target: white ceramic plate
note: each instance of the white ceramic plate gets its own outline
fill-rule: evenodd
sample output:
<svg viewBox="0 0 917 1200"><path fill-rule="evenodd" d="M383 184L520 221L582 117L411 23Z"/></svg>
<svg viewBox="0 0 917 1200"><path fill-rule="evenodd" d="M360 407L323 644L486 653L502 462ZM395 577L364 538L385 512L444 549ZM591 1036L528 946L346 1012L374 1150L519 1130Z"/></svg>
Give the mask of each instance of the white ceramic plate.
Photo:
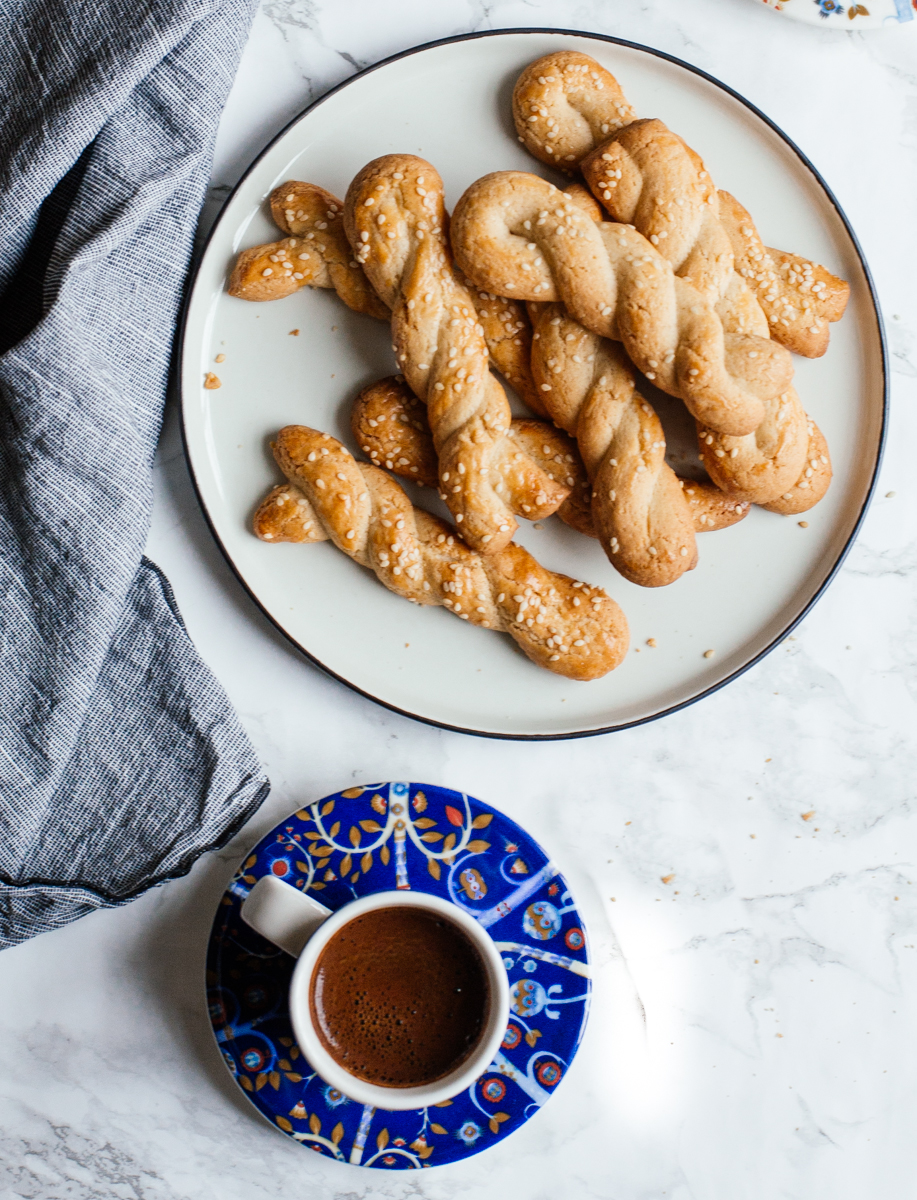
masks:
<svg viewBox="0 0 917 1200"><path fill-rule="evenodd" d="M844 0L762 0L767 6L793 19L825 29L848 32L899 26L915 19L911 0L853 0L849 3Z"/></svg>
<svg viewBox="0 0 917 1200"><path fill-rule="evenodd" d="M785 636L825 587L854 536L871 491L883 436L885 393L883 334L870 280L852 233L825 186L799 152L763 116L722 85L680 62L638 46L584 34L541 30L501 32L440 42L397 57L353 78L296 119L255 162L222 211L199 265L186 310L180 365L186 447L201 502L226 556L255 600L286 635L322 668L370 698L416 718L469 732L506 737L552 738L599 732L645 721L695 700L736 676ZM597 545L554 520L521 529L517 538L547 566L606 587L629 616L633 648L623 665L600 682L574 683L537 669L508 638L472 628L444 611L410 606L327 543L313 546L267 545L251 535L251 515L263 495L279 479L268 441L286 423L305 423L350 442L348 411L358 389L395 369L387 326L349 312L332 293L308 289L278 302L256 304L228 297L225 282L237 250L278 237L264 201L275 186L290 178L312 181L342 197L355 172L373 157L398 151L426 156L442 173L451 207L468 184L490 170L516 168L549 174L518 145L510 115L510 92L521 69L536 57L563 48L592 54L616 75L640 115L661 117L703 155L716 181L751 207L766 244L803 253L851 281L852 300L823 360L797 360L797 390L829 439L836 476L825 500L807 516L808 527L758 509L733 529L699 536L699 567L668 588L642 589L620 578ZM681 405L664 405L675 453ZM220 390L203 390L203 378L214 369L223 381ZM434 493L417 491L416 498L435 509Z"/></svg>

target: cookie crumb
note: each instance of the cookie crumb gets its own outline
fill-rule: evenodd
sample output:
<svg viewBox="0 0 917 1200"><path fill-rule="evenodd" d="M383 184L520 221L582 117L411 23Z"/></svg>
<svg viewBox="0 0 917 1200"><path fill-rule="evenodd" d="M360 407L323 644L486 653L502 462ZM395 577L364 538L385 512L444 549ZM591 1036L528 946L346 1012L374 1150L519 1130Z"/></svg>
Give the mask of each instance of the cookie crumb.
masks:
<svg viewBox="0 0 917 1200"><path fill-rule="evenodd" d="M203 385L205 389L212 390L220 388L222 385L221 381L213 372L208 372L205 377Z"/></svg>
<svg viewBox="0 0 917 1200"><path fill-rule="evenodd" d="M885 494L886 498L893 498L897 495L895 491L890 491Z"/></svg>
<svg viewBox="0 0 917 1200"><path fill-rule="evenodd" d="M656 639L651 637L647 639L646 645L652 648L656 648L657 644Z"/></svg>
<svg viewBox="0 0 917 1200"><path fill-rule="evenodd" d="M670 874L660 877L662 882L665 884L671 884L675 877L675 873L670 873Z"/></svg>
<svg viewBox="0 0 917 1200"><path fill-rule="evenodd" d="M713 649L709 649L704 652L703 657L709 659L715 656L715 652Z"/></svg>
<svg viewBox="0 0 917 1200"><path fill-rule="evenodd" d="M289 331L289 336L298 336L300 332L301 331L297 328Z"/></svg>
<svg viewBox="0 0 917 1200"><path fill-rule="evenodd" d="M800 815L801 819L805 821L809 821L813 818L815 814L815 810L810 810Z"/></svg>
<svg viewBox="0 0 917 1200"><path fill-rule="evenodd" d="M804 529L809 527L808 526L808 522L803 520L798 522L799 527Z"/></svg>
<svg viewBox="0 0 917 1200"><path fill-rule="evenodd" d="M219 353L215 358L215 362L219 364L225 361L225 357L226 357L224 353Z"/></svg>

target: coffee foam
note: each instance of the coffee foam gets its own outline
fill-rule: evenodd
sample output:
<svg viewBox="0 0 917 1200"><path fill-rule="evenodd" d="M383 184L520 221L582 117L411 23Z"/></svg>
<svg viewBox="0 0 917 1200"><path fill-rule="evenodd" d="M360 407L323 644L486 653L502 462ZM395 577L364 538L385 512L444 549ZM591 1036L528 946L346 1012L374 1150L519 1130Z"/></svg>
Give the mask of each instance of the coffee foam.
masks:
<svg viewBox="0 0 917 1200"><path fill-rule="evenodd" d="M419 908L394 906L366 913L343 926L326 944L313 971L310 1001L314 1023L324 1047L346 1071L369 1083L392 1087L420 1086L441 1079L462 1063L480 1039L490 1000L485 966L475 946L458 927L446 919Z"/></svg>

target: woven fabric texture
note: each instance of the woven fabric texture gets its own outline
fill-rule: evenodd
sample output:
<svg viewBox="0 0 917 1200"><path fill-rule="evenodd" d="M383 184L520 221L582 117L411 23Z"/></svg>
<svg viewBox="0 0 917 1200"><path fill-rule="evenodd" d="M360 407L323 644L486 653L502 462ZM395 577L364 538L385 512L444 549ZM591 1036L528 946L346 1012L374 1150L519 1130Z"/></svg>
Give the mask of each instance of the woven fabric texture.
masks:
<svg viewBox="0 0 917 1200"><path fill-rule="evenodd" d="M151 886L188 871L200 853L225 843L262 801L270 785L223 691L199 657L183 626L168 581L143 554L152 502L151 468L162 416L172 347L196 224L209 175L216 129L253 13L253 0L6 0L0 7L0 478L0 947L13 944L99 908L125 902Z"/></svg>

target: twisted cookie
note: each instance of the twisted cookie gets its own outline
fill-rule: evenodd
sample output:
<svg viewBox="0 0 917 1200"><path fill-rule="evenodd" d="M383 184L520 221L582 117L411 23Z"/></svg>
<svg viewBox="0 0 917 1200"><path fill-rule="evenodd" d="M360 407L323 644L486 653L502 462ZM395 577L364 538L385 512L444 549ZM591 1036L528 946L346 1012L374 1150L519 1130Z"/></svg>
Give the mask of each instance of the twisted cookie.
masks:
<svg viewBox="0 0 917 1200"><path fill-rule="evenodd" d="M596 224L582 209L547 181L519 171L493 173L473 183L460 200L453 216L452 239L459 267L482 289L536 301L563 301L571 315L592 332L622 341L633 363L662 389L683 399L694 416L713 428L739 436L755 429L763 417L763 401L786 390L793 373L788 353L767 339L741 332L726 333L711 303L672 271L670 264L634 228L607 222Z"/></svg>
<svg viewBox="0 0 917 1200"><path fill-rule="evenodd" d="M512 107L517 132L526 149L542 162L569 173L575 173L581 159L612 133L636 119L636 113L626 99L616 79L593 59L576 52L558 52L539 59L524 70L514 87Z"/></svg>
<svg viewBox="0 0 917 1200"><path fill-rule="evenodd" d="M748 214L729 193L717 191L701 159L659 120L641 120L628 126L584 158L580 166L587 182L615 220L633 224L670 261L676 274L687 279L715 303L727 329L741 326L746 317L756 325L762 322L784 346L808 357L818 357L826 351L830 335L829 322L842 316L850 287L823 268L763 246ZM772 258L775 254L782 262L782 273ZM797 287L790 293L790 276Z"/></svg>
<svg viewBox="0 0 917 1200"><path fill-rule="evenodd" d="M279 299L305 287L333 288L348 307L358 312L382 319L388 318L388 310L375 294L353 254L344 232L342 202L321 188L308 183L288 181L272 192L270 204L274 221L290 236L280 241L247 249L240 253L228 284L229 294L246 300L261 301Z"/></svg>
<svg viewBox="0 0 917 1200"><path fill-rule="evenodd" d="M542 396L533 379L531 369L532 337L532 319L526 305L519 301L480 290L469 279L463 279L475 305L488 347L491 363L504 377L529 408L542 417L548 415ZM575 182L564 188L564 195L594 221L601 221L603 216L601 207L583 185Z"/></svg>
<svg viewBox="0 0 917 1200"><path fill-rule="evenodd" d="M827 443L815 422L804 413L792 388L776 403L766 419L755 433L744 438L729 438L699 427L699 447L703 463L714 482L726 493L784 515L794 515L807 511L822 499L831 481L832 471Z"/></svg>
<svg viewBox="0 0 917 1200"><path fill-rule="evenodd" d="M825 494L832 476L827 444L816 424L804 411L795 390L791 387L783 395L768 402L764 421L753 433L742 437L729 437L698 424L699 449L702 461L711 478L720 489L731 496L786 514L803 512L814 506Z"/></svg>
<svg viewBox="0 0 917 1200"><path fill-rule="evenodd" d="M575 52L558 52L536 61L522 72L514 90L513 111L520 139L538 160L572 172L579 164L595 192L619 220L632 221L647 237L658 236L660 249L674 264L679 252L667 253L666 238L695 241L710 224L705 205L711 206L716 193L699 157L672 133L668 147L658 141L652 154L637 166L608 143L609 138L631 144L643 136L628 129L636 115L626 101L615 78L591 57ZM800 257L764 247L747 212L728 193L719 193L720 236L725 235L733 252L736 270L765 312L775 340L801 354L814 358L824 353L830 336L829 323L841 319L849 293L848 285L818 265ZM637 217L617 216L620 193L635 191L635 173L643 176ZM676 201L678 230L664 224L658 231L651 228L655 216L665 217L665 203L670 197ZM688 273L697 285L697 260ZM659 179L660 157L668 160ZM707 265L716 266L715 258L707 257Z"/></svg>
<svg viewBox="0 0 917 1200"><path fill-rule="evenodd" d="M726 193L717 193L701 160L658 120L642 120L629 125L581 162L583 174L616 220L633 223L668 259L677 275L688 280L715 304L727 332L746 332L768 337L768 320L742 275L734 267L732 243L720 215L721 205L736 204ZM733 496L766 505L797 484L809 458L821 456L821 450L809 446L812 423L806 415L794 389L790 386L784 394L766 399L762 422L754 432L739 438L699 427L701 454L716 485ZM798 493L797 503L812 507L825 491L807 487ZM810 339L822 329L827 347L828 325L809 315ZM827 488L831 469L819 476Z"/></svg>
<svg viewBox="0 0 917 1200"><path fill-rule="evenodd" d="M386 588L420 605L441 605L471 624L509 633L533 663L568 678L588 681L605 675L622 661L628 645L627 619L605 591L544 569L522 548L513 544L487 557L465 547L449 525L412 505L401 488L380 469L357 462L336 439L303 426L289 426L281 430L273 447L276 460L289 482L273 490L258 509L253 523L257 536L268 541L316 542L328 539L357 562L372 569Z"/></svg>
<svg viewBox="0 0 917 1200"><path fill-rule="evenodd" d="M345 202L345 227L356 256L375 290L392 311L393 343L398 362L410 387L427 405L440 471L441 489L466 542L483 553L494 553L508 543L517 525L507 498L498 487L510 456L518 452L506 438L512 416L502 388L489 373L487 344L469 292L457 279L449 260L441 179L429 163L410 155L387 155L368 164L350 185ZM531 460L526 460L529 493L546 497L532 518L553 513L566 496Z"/></svg>
<svg viewBox="0 0 917 1200"><path fill-rule="evenodd" d="M424 407L399 378L395 377L367 387L356 399L351 415L351 426L356 442L376 465L384 466L395 474L425 487L438 487L437 463ZM597 537L592 517L592 490L575 442L553 424L535 419L513 419L508 435L548 473L570 485L571 493L555 514L566 524L586 536ZM715 531L737 523L750 511L748 502L737 502L709 483L678 479L695 526L695 532Z"/></svg>
<svg viewBox="0 0 917 1200"><path fill-rule="evenodd" d="M741 326L745 308L750 304L756 317L758 306L743 278L735 275L731 242L719 219L718 195L701 159L659 120L638 120L625 127L583 159L580 165L585 181L614 220L634 225L671 264L676 275L687 280L716 306L722 319ZM722 302L732 287L737 293L724 308Z"/></svg>
<svg viewBox="0 0 917 1200"><path fill-rule="evenodd" d="M634 378L620 349L568 318L561 304L544 305L537 318L532 367L554 421L576 438L592 488L592 518L601 543L612 564L632 582L649 587L668 585L697 563L693 516L678 480L665 461L665 438L659 419L649 404L636 392Z"/></svg>
<svg viewBox="0 0 917 1200"><path fill-rule="evenodd" d="M365 388L356 398L351 414L351 426L356 442L374 465L383 466L400 476L423 486L439 489L438 464L425 408L399 376L381 380ZM563 522L594 537L590 512L590 489L575 444L564 433L543 421L513 419L507 435L516 448L505 469L501 482L514 513L529 520L536 505L526 489L526 472L519 467L528 459L533 460L549 478L569 494L556 512Z"/></svg>

